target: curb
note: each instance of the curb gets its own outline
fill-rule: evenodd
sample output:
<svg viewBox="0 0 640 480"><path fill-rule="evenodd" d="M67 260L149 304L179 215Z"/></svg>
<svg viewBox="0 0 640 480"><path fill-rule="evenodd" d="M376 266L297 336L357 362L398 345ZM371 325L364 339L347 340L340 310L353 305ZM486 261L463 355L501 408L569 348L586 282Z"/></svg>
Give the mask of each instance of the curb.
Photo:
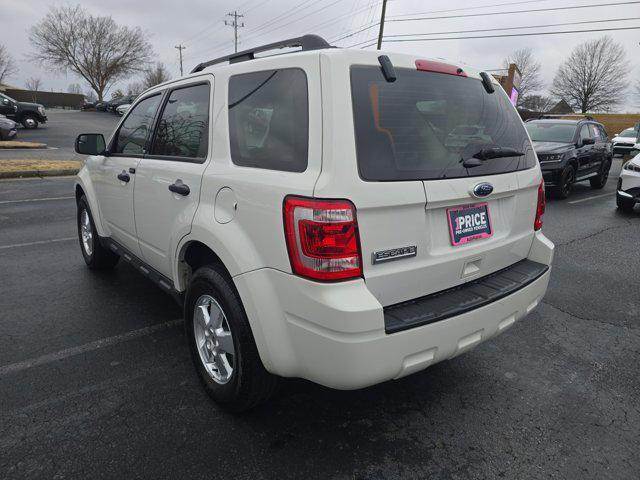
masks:
<svg viewBox="0 0 640 480"><path fill-rule="evenodd" d="M14 145L9 145L3 144L4 142L0 142L0 150L26 150L43 149L47 149L47 144L42 143L28 142L24 142L20 141L18 145L12 144ZM5 142L14 142L11 139Z"/></svg>
<svg viewBox="0 0 640 480"><path fill-rule="evenodd" d="M70 176L75 175L79 172L79 168L69 168L65 169L58 169L36 170L13 171L9 172L0 172L0 179L20 178L37 177L62 176Z"/></svg>

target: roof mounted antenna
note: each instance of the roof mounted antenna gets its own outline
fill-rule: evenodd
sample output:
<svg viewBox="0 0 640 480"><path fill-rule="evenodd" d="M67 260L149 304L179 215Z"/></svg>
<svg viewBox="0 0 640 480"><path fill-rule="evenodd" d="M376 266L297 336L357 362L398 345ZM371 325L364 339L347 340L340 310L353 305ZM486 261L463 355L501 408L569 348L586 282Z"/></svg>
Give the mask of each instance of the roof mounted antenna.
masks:
<svg viewBox="0 0 640 480"><path fill-rule="evenodd" d="M209 61L198 64L190 73L199 72L212 65L228 61L231 64L255 59L255 53L284 48L288 48L301 47L301 51L308 51L329 48L333 48L325 39L317 35L306 35L289 39L257 47L214 59Z"/></svg>

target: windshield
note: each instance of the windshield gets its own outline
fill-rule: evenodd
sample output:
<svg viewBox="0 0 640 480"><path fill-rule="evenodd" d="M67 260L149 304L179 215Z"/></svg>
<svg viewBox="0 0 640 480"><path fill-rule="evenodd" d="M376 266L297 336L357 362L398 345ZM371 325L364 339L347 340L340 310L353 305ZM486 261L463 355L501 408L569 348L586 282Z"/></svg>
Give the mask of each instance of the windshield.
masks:
<svg viewBox="0 0 640 480"><path fill-rule="evenodd" d="M630 128L623 131L618 135L621 137L626 137L635 138L636 136L636 132L634 129Z"/></svg>
<svg viewBox="0 0 640 480"><path fill-rule="evenodd" d="M536 159L521 120L504 93L497 90L494 94L487 94L480 80L403 68L396 69L397 78L396 82L386 82L379 66L353 66L351 70L351 82L358 165L361 178L372 181L405 180L425 180L498 174L534 167ZM484 148L493 147L511 148L525 155L489 159L472 168L465 168L461 163L477 154Z"/></svg>
<svg viewBox="0 0 640 480"><path fill-rule="evenodd" d="M15 100L8 96L4 94L0 93L0 98L8 99L9 100L15 102Z"/></svg>
<svg viewBox="0 0 640 480"><path fill-rule="evenodd" d="M572 143L577 125L570 123L530 122L529 122L525 124L532 141L566 143Z"/></svg>

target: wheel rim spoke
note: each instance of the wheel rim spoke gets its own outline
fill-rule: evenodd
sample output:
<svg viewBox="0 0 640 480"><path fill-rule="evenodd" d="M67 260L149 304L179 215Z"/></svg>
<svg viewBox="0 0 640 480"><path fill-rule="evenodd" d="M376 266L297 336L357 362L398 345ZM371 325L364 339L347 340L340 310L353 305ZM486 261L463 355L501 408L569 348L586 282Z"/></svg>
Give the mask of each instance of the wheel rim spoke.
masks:
<svg viewBox="0 0 640 480"><path fill-rule="evenodd" d="M235 353L233 341L232 337L230 332L225 331L221 328L216 330L215 335L218 342L218 346L221 351L225 353L233 354Z"/></svg>

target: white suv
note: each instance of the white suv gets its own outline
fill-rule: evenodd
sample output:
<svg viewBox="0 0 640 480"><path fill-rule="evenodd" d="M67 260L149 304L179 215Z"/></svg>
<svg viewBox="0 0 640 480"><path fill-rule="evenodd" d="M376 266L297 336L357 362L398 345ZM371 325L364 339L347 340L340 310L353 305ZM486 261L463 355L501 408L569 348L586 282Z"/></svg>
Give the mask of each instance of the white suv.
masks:
<svg viewBox="0 0 640 480"><path fill-rule="evenodd" d="M227 408L240 411L267 399L280 377L301 377L336 389L354 389L405 376L467 351L511 326L537 306L547 289L554 246L540 231L545 201L541 172L526 129L504 91L489 75L403 54L332 48L318 36L306 36L198 65L190 75L153 87L136 100L107 143L100 134L79 135L75 150L89 155L77 178L78 228L83 257L91 269L111 268L122 258L183 302L190 346L198 372L212 398ZM298 45L300 51L255 59L257 52ZM468 124L483 130L482 136L462 134ZM447 142L454 131L457 142Z"/></svg>

